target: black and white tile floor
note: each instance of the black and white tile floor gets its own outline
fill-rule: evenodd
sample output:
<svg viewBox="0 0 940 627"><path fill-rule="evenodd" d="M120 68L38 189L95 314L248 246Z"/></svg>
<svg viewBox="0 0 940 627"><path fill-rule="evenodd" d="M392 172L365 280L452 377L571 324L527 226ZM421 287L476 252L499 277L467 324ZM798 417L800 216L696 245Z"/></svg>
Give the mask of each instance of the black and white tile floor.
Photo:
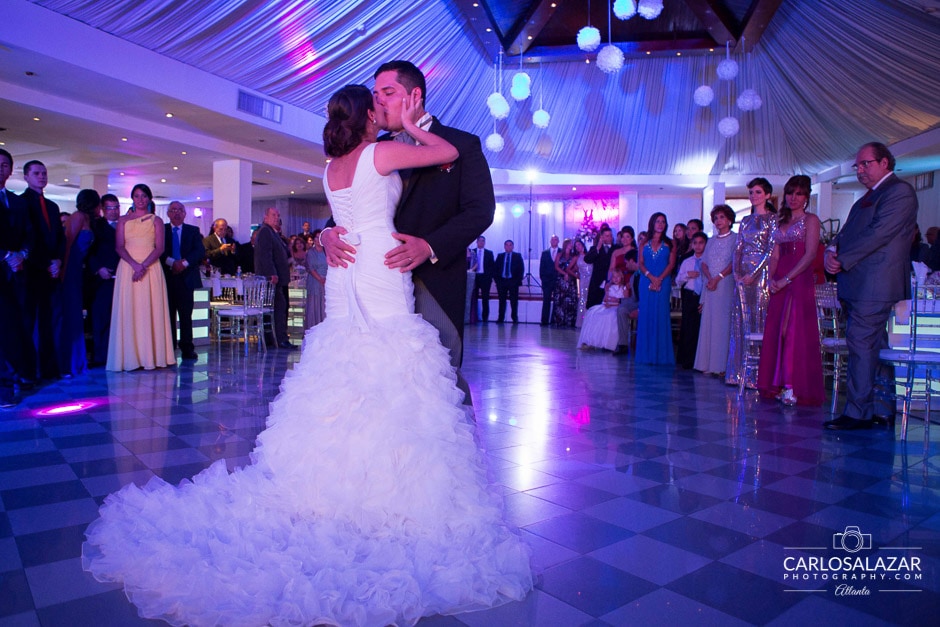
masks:
<svg viewBox="0 0 940 627"><path fill-rule="evenodd" d="M906 447L889 429L844 433L823 431L824 409L787 409L749 395L743 400L716 378L669 368L635 366L631 358L575 350L576 332L535 326L490 324L467 327L465 374L473 389L479 440L486 450L493 480L503 487L508 514L532 545L540 583L525 601L474 614L424 619L428 626L675 625L936 624L940 601L940 457L936 440L924 459L922 422L913 421ZM118 587L98 583L80 569L80 551L84 531L105 496L127 482L144 483L154 474L176 483L224 457L230 467L245 464L282 377L299 355L278 350L246 356L235 346L225 344L199 350L199 361L153 372L107 373L102 369L40 388L0 418L0 626L146 625ZM87 404L70 413L43 415L48 409Z"/></svg>

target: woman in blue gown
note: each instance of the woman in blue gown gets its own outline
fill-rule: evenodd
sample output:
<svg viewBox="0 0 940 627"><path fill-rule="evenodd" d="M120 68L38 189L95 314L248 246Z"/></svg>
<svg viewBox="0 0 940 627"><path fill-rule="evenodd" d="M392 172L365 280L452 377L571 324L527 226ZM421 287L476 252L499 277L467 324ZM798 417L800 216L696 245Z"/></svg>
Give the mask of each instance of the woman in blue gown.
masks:
<svg viewBox="0 0 940 627"><path fill-rule="evenodd" d="M635 359L637 363L657 365L675 365L675 358L673 346L670 312L671 286L671 274L676 262L676 251L673 243L667 235L668 222L665 214L658 212L651 216L648 227L649 238L642 248L639 258L640 281L639 286L640 302Z"/></svg>
<svg viewBox="0 0 940 627"><path fill-rule="evenodd" d="M59 330L59 358L60 372L66 377L82 374L87 370L87 351L85 341L83 308L84 264L94 239L91 227L93 221L98 215L100 200L99 194L93 189L84 189L79 192L76 201L77 211L70 215L66 225L67 252L64 263L62 294L62 326Z"/></svg>

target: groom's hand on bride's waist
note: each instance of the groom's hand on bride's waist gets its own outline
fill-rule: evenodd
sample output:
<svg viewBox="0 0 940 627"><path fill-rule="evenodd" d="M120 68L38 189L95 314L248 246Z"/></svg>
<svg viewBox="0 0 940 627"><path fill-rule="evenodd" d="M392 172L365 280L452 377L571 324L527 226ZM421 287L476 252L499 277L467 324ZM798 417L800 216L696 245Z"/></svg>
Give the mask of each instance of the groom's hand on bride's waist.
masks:
<svg viewBox="0 0 940 627"><path fill-rule="evenodd" d="M385 256L385 265L391 268L397 268L403 273L414 269L432 257L432 250L430 244L425 240L419 237L398 233L392 233L392 237L403 243L389 251Z"/></svg>
<svg viewBox="0 0 940 627"><path fill-rule="evenodd" d="M343 240L340 236L349 233L344 227L338 226L325 229L320 233L319 238L327 258L328 265L331 267L347 267L348 263L355 263L355 257L356 249L347 242Z"/></svg>

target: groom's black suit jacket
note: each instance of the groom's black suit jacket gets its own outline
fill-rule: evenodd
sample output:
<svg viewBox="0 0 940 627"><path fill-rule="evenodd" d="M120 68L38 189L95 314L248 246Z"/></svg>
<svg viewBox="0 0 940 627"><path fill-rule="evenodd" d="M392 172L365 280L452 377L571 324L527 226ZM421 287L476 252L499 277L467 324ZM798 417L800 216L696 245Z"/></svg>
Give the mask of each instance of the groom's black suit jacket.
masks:
<svg viewBox="0 0 940 627"><path fill-rule="evenodd" d="M415 269L413 274L420 279L453 323L462 339L465 309L467 277L466 260L466 247L488 228L493 220L495 209L495 198L489 169L478 137L460 130L444 126L435 117L429 130L445 139L458 149L459 157L454 163L441 166L433 166L402 172L404 189L395 217L395 227L401 233L421 237L429 243L438 259L437 264L427 261Z"/></svg>

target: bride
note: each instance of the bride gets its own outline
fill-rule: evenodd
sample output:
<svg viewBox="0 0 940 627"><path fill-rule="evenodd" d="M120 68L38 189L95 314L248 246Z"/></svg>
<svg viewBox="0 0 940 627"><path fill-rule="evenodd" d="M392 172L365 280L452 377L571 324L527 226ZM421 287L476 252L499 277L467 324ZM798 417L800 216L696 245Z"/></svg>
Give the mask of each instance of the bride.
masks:
<svg viewBox="0 0 940 627"><path fill-rule="evenodd" d="M155 476L141 489L131 483L107 498L83 545L83 567L101 581L120 582L142 616L187 625L366 625L413 624L423 616L471 611L523 598L532 587L528 548L503 519L500 498L488 489L482 457L475 444L448 355L433 327L414 313L411 275L384 266L384 253L395 245L392 220L403 187L397 170L453 162L459 153L448 141L414 126L419 91L404 99L404 128L420 145L375 141L382 121L367 88L353 84L338 91L330 100L323 144L333 159L325 171L324 186L337 223L348 229L345 238L358 247L357 263L331 269L326 284L327 314L325 321L307 332L300 361L286 376L248 466L228 473L223 459L175 488ZM308 392L313 383L329 392L310 405Z"/></svg>

